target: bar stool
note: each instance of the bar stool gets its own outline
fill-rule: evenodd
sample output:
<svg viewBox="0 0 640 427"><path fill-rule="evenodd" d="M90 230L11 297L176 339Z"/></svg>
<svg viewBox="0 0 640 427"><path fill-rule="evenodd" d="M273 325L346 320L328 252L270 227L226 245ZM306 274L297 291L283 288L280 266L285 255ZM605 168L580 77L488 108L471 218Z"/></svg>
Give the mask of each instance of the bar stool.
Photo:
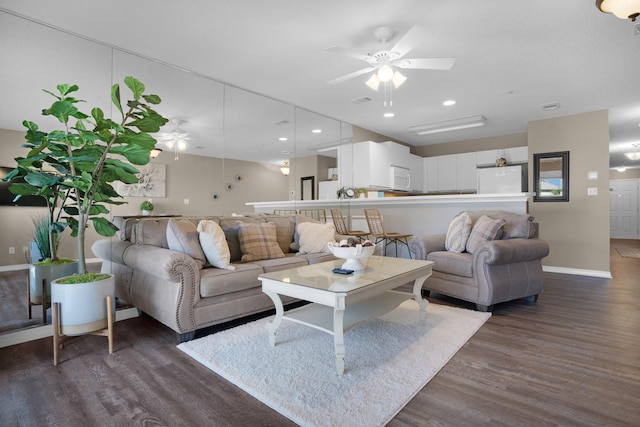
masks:
<svg viewBox="0 0 640 427"><path fill-rule="evenodd" d="M397 247L398 243L404 244L407 248L410 258L412 258L411 252L408 246L408 238L412 237L412 234L399 233L395 232L386 232L384 229L382 218L377 208L372 208L364 210L365 215L371 236L374 235L376 239L375 242L376 246L380 242L384 242L384 254L386 257L386 250L388 245L393 243L395 247L396 257L398 256Z"/></svg>
<svg viewBox="0 0 640 427"><path fill-rule="evenodd" d="M332 219L336 229L336 234L340 235L356 237L361 242L363 237L367 237L369 234L368 232L356 230L348 230L341 209L330 209L331 213Z"/></svg>
<svg viewBox="0 0 640 427"><path fill-rule="evenodd" d="M300 214L321 222L326 222L326 213L324 209L301 209L297 212Z"/></svg>

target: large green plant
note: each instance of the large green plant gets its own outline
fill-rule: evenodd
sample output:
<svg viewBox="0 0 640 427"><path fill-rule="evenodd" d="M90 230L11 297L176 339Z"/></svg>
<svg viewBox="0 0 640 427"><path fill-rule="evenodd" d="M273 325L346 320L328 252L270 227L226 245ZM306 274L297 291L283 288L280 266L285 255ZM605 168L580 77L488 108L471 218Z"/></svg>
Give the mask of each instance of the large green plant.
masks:
<svg viewBox="0 0 640 427"><path fill-rule="evenodd" d="M17 166L7 177L8 181L20 176L25 182L11 184L10 191L17 195L38 195L47 198L51 222L51 231L57 233L69 226L77 240L79 264L78 274L86 274L85 233L90 221L98 234L107 237L113 236L118 229L104 215L110 213L105 205L126 203L115 199L121 197L112 185L118 181L128 184L138 183L137 170L133 165L146 165L150 159L150 152L157 142L150 134L158 131L168 120L150 107L162 102L157 95L145 94L145 85L133 77L126 77L124 81L132 94L132 99L122 104L119 84L114 84L111 89L111 99L122 119L116 121L106 117L100 108L92 108L90 115L80 111L77 105L83 102L72 95L79 89L76 85L61 84L57 86L58 94L46 91L56 99L51 106L43 111L43 115L53 116L63 125L63 129L44 133L36 123L24 121L27 143L22 146L30 149L26 156L16 158ZM62 219L54 218L53 214L57 205L65 215Z"/></svg>

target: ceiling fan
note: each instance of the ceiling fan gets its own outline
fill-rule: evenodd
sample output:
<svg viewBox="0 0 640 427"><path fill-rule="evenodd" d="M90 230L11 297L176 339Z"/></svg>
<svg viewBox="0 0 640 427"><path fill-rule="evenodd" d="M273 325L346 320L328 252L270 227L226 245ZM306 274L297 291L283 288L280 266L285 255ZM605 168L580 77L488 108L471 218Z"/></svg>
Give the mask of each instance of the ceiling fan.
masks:
<svg viewBox="0 0 640 427"><path fill-rule="evenodd" d="M336 84L367 73L376 71L366 83L372 89L377 90L380 83L392 83L395 88L399 87L406 79L397 69L417 69L448 70L452 68L456 58L421 58L409 59L403 57L424 39L424 30L418 26L413 26L390 50L383 50L370 54L363 54L346 48L334 46L326 49L328 51L362 60L368 63L368 67L364 68L329 81L328 84ZM394 34L394 30L388 27L380 27L374 31L375 38L383 44L390 40Z"/></svg>
<svg viewBox="0 0 640 427"><path fill-rule="evenodd" d="M180 126L182 124L186 121L179 119L171 119L170 122L173 126L172 130L169 132L158 133L158 139L166 145L170 149L174 149L174 159L178 160L179 156L178 155L179 151L183 151L187 146L186 141L190 139L187 132L183 130Z"/></svg>

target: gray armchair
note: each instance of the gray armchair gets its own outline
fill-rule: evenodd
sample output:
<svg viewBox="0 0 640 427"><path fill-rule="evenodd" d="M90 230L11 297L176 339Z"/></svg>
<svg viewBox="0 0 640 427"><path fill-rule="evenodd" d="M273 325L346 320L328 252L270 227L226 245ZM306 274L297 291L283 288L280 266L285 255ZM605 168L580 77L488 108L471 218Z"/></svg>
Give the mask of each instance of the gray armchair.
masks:
<svg viewBox="0 0 640 427"><path fill-rule="evenodd" d="M476 211L468 213L471 218L472 227L480 216L486 215L493 219L503 219L505 222L501 237L497 240L483 241L472 254L467 252L457 253L445 250L446 234L414 237L409 243L410 250L415 254L415 259L429 260L434 262L432 276L424 282L423 288L427 293L431 291L474 303L479 311L491 311L494 304L521 298L536 302L539 293L543 291L544 279L541 260L549 254L549 245L538 237L538 226L529 215L522 215L504 211Z"/></svg>

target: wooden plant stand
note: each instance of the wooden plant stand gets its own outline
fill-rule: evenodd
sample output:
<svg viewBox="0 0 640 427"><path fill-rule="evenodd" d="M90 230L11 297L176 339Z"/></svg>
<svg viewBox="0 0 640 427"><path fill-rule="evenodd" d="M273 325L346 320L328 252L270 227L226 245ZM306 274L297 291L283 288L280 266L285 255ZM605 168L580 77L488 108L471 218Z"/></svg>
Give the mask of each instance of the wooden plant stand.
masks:
<svg viewBox="0 0 640 427"><path fill-rule="evenodd" d="M79 336L67 336L60 333L59 312L59 303L55 302L52 306L53 339L53 352L54 366L57 366L59 362L60 351L63 347L65 342ZM114 342L113 328L114 318L112 310L112 296L108 295L106 298L107 310L107 327L96 331L86 333L86 334L104 336L108 337L109 354L113 354Z"/></svg>
<svg viewBox="0 0 640 427"><path fill-rule="evenodd" d="M43 278L41 284L42 288L41 292L42 298L42 322L46 324L47 322L46 311L48 307L46 291L46 279ZM27 297L28 319L31 320L32 318L32 307L36 306L41 304L33 303L31 301L30 284L28 279L27 282Z"/></svg>

